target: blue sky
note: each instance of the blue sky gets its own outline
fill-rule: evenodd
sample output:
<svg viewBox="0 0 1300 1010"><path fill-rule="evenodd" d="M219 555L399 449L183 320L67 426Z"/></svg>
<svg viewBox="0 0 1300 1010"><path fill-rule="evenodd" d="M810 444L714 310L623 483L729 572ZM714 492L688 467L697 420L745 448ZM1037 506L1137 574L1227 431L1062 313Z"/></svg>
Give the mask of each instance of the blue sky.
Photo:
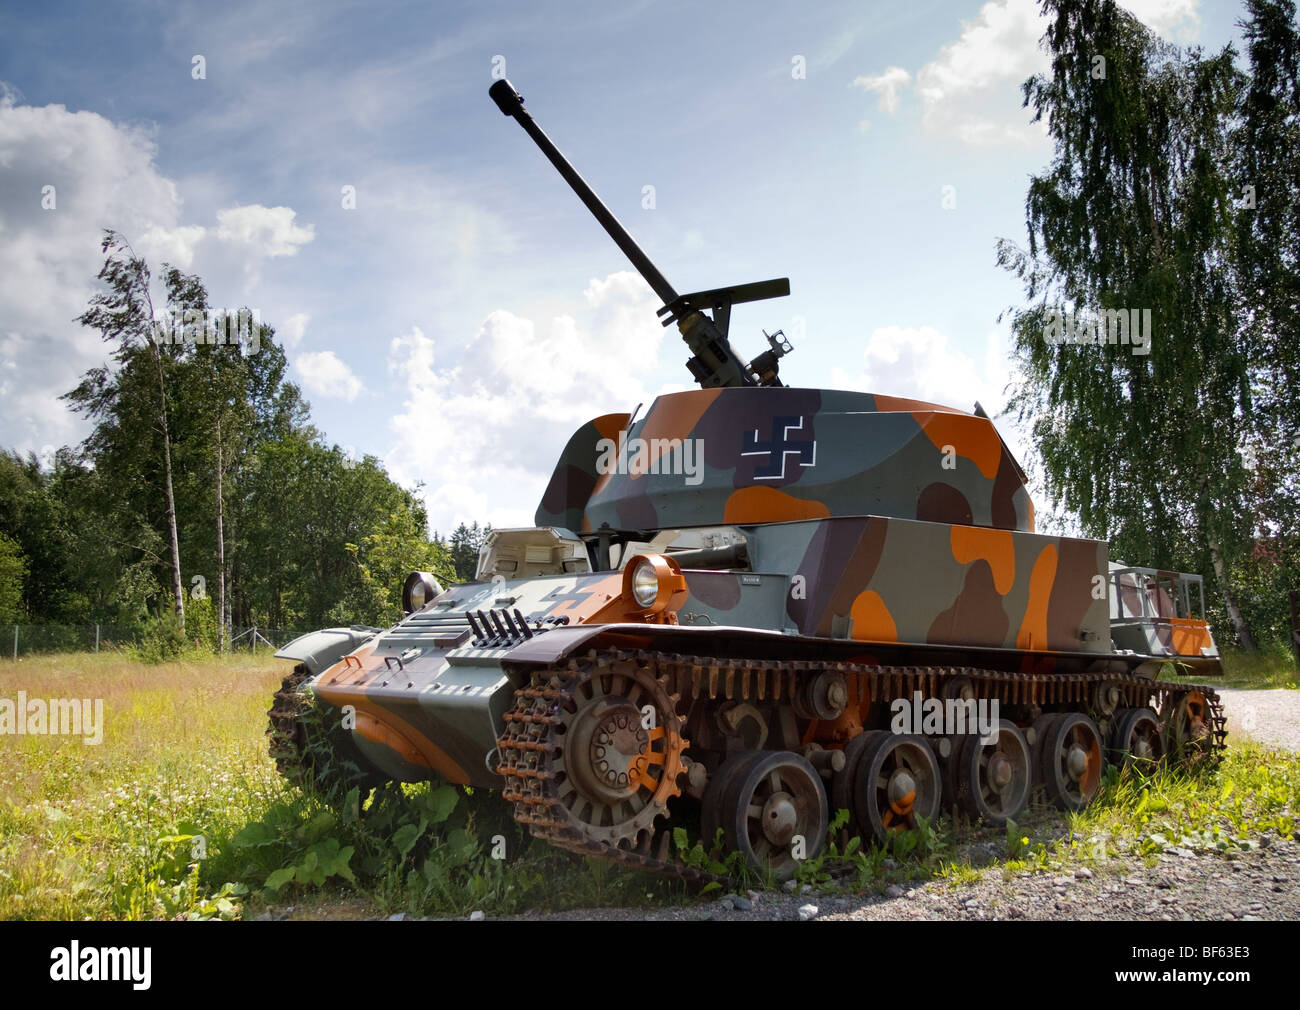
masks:
<svg viewBox="0 0 1300 1010"><path fill-rule="evenodd" d="M420 481L436 529L471 520L526 526L567 434L586 418L689 385L684 344L654 320L655 298L520 129L493 106L486 91L501 63L528 107L680 292L788 275L791 297L736 308L730 335L744 357L763 349L760 329L784 329L797 345L782 371L789 385L852 388L998 409L1008 376L1006 327L995 320L1021 290L993 261L998 236L1022 241L1026 180L1048 162L1051 149L1020 106L1019 82L1043 66L1037 5L1029 1L892 3L653 3L600 3L8 4L0 23L0 445L38 452L83 438L86 426L56 399L105 356L103 344L72 322L93 290L101 228L119 228L155 266L166 260L205 279L214 305L253 305L279 332L318 426L332 443L381 458L408 487ZM1182 0L1134 0L1126 5L1168 39L1215 48L1236 39L1240 5ZM1001 421L1006 437L1029 457L1018 431ZM345 186L355 187L355 208L343 208ZM49 184L57 205L40 206Z"/></svg>

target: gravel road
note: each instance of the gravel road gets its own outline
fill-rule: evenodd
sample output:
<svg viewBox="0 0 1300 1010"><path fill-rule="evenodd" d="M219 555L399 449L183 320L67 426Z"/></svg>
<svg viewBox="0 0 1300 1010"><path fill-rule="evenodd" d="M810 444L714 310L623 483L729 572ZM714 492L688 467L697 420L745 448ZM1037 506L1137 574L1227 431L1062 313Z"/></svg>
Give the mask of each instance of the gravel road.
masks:
<svg viewBox="0 0 1300 1010"><path fill-rule="evenodd" d="M1300 752L1300 691L1284 689L1260 690L1220 689L1218 693L1223 701L1230 737L1239 735L1253 738L1265 744Z"/></svg>
<svg viewBox="0 0 1300 1010"><path fill-rule="evenodd" d="M1138 860L1110 859L1095 870L1081 867L1073 873L1022 873L1005 880L1002 871L992 868L977 882L955 886L943 881L890 886L884 893L843 897L812 893L751 892L680 907L653 909L617 908L579 910L545 915L527 914L514 918L538 921L598 920L602 921L781 920L1115 920L1300 920L1300 842L1281 841L1230 856L1204 854L1162 855L1151 869Z"/></svg>

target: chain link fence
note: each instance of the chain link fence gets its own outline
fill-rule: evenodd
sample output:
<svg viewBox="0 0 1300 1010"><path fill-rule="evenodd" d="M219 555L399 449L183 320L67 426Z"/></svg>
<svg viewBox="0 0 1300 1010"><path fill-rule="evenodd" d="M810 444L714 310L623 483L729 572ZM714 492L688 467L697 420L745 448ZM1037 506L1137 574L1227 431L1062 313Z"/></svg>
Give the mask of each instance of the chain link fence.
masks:
<svg viewBox="0 0 1300 1010"><path fill-rule="evenodd" d="M0 625L0 655L15 661L22 656L43 653L90 651L95 652L105 649L117 649L138 645L148 629L144 626L95 624L67 625L50 624L16 625ZM227 649L273 651L306 632L302 630L237 626L232 628Z"/></svg>

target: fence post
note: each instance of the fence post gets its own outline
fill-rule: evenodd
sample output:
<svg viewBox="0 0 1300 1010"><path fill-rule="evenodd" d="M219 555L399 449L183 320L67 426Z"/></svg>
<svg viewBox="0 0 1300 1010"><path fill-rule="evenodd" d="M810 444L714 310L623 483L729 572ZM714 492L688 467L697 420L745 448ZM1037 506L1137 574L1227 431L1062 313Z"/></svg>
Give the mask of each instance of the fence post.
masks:
<svg viewBox="0 0 1300 1010"><path fill-rule="evenodd" d="M13 659L16 664L17 660L19 630L19 626L15 623L14 630Z"/></svg>
<svg viewBox="0 0 1300 1010"><path fill-rule="evenodd" d="M97 654L99 650L100 636L100 625L96 622L95 629L95 651Z"/></svg>

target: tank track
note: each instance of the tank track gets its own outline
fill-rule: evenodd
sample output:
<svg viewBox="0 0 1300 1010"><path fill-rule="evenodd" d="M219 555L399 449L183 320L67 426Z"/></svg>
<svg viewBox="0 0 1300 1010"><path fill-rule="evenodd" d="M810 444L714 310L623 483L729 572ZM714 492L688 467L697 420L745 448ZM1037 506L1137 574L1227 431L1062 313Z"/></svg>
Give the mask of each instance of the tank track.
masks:
<svg viewBox="0 0 1300 1010"><path fill-rule="evenodd" d="M696 886L715 881L724 882L728 879L669 858L670 831L659 834L658 854L652 854L653 831L644 831L639 847L613 844L591 836L577 823L557 795L556 728L561 725L560 708L574 700L576 685L589 673L595 677L613 671L613 664L630 660L656 677L664 675L659 669L660 655L651 653L593 652L583 661L572 660L565 666L532 670L529 686L517 691L515 707L504 715L505 732L497 742L500 755L499 773L504 776L503 799L513 804L514 819L528 826L533 836L569 851L606 860L628 868L670 875Z"/></svg>
<svg viewBox="0 0 1300 1010"><path fill-rule="evenodd" d="M530 669L528 686L517 691L514 709L505 714L498 771L505 779L503 798L512 803L515 820L527 825L534 836L566 850L608 861L627 868L671 875L694 885L731 881L670 857L671 831L644 830L636 842L613 843L595 837L575 820L558 795L557 782L563 771L557 760L561 708L573 703L575 687L587 677L612 672L615 664L632 663L661 680L682 711L684 704L699 698L774 700L794 697L804 673L830 671L855 679L859 697L882 698L909 697L917 690L925 697L940 697L945 682L959 677L969 681L977 698L998 698L1001 704L1035 706L1089 702L1098 684L1114 685L1121 692L1117 707L1152 707L1163 716L1184 696L1200 691L1208 707L1208 760L1217 761L1225 748L1226 720L1217 692L1208 686L1172 684L1126 673L1031 674L964 667L888 667L809 661L750 661L642 651L630 652L610 650L570 660L564 665Z"/></svg>
<svg viewBox="0 0 1300 1010"><path fill-rule="evenodd" d="M283 679L281 686L274 694L271 707L268 711L268 726L265 733L268 739L268 749L280 775L294 782L302 782L307 775L306 758L306 737L302 719L310 709L310 698L300 689L311 676L305 664L299 663Z"/></svg>
<svg viewBox="0 0 1300 1010"><path fill-rule="evenodd" d="M316 710L312 696L303 686L313 678L305 664L297 664L274 694L265 734L268 740L268 750L282 776L299 787L316 791L329 803L338 802L355 786L365 791L386 781L378 772L368 771L349 734L335 718L323 724Z"/></svg>

